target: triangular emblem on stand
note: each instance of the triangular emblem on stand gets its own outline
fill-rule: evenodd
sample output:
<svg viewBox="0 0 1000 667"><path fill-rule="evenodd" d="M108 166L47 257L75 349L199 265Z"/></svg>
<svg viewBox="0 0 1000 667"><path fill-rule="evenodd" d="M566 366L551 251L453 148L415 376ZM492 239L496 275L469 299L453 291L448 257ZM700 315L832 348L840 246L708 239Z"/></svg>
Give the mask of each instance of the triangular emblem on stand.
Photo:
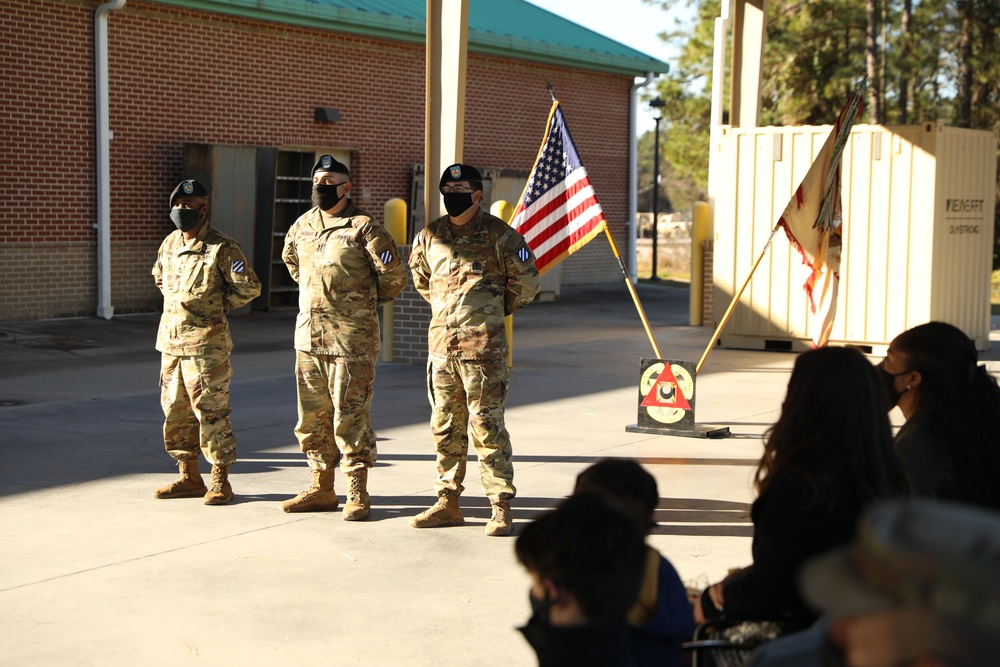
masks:
<svg viewBox="0 0 1000 667"><path fill-rule="evenodd" d="M626 432L647 433L703 438L712 437L723 437L729 433L729 428L695 424L695 363L687 361L642 358L640 364L638 419L636 424L626 427Z"/></svg>
<svg viewBox="0 0 1000 667"><path fill-rule="evenodd" d="M646 407L676 408L684 410L691 410L691 406L677 380L670 365L664 365L663 370L659 372L652 386L640 405Z"/></svg>

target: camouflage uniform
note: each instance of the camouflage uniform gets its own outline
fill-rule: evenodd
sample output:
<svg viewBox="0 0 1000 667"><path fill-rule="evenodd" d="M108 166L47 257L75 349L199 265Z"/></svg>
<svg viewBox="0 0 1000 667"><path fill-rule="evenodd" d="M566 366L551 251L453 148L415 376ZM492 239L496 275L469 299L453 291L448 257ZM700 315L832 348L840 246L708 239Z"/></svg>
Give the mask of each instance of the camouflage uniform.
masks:
<svg viewBox="0 0 1000 667"><path fill-rule="evenodd" d="M163 431L166 450L176 461L197 459L199 450L212 465L229 466L235 461L236 440L230 423L229 386L232 373L229 358L233 346L226 313L248 303L260 294L261 285L236 241L211 227L207 219L194 239L186 242L181 231L173 231L161 244L152 274L165 300L157 336L156 349L162 352L161 377L161 405L165 415Z"/></svg>
<svg viewBox="0 0 1000 667"><path fill-rule="evenodd" d="M416 290L432 305L432 317L429 329L428 394L432 409L431 428L437 450L437 495L462 494L470 439L477 452L482 485L490 501L509 500L515 496L510 438L504 424L504 409L508 388L508 349L504 318L533 300L540 286L534 256L521 235L501 220L481 210L464 227L453 227L447 215L432 222L414 238L410 263Z"/></svg>
<svg viewBox="0 0 1000 667"><path fill-rule="evenodd" d="M377 459L376 439L370 420L375 364L381 344L377 305L393 300L406 285L407 275L392 237L370 214L351 203L333 217L314 208L302 215L287 232L282 257L293 279L299 284L300 311L297 317L295 335L298 418L295 433L312 470L333 470L339 464L344 472L371 467Z"/></svg>

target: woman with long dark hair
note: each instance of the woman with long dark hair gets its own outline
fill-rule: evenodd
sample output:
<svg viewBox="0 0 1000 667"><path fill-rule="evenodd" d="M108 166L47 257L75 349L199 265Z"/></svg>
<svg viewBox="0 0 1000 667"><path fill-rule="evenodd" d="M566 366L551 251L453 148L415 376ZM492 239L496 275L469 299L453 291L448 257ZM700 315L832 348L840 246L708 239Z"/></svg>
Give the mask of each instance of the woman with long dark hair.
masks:
<svg viewBox="0 0 1000 667"><path fill-rule="evenodd" d="M1000 508L1000 391L996 380L978 362L978 354L972 341L958 327L942 322L931 322L906 330L891 342L885 359L879 367L890 396L890 407L897 404L907 421L896 436L895 444L915 495L931 496Z"/></svg>
<svg viewBox="0 0 1000 667"><path fill-rule="evenodd" d="M908 489L901 463L893 451L891 427L882 405L884 393L876 368L856 349L827 347L803 353L796 359L779 419L765 435L765 448L754 479L758 495L750 513L755 528L752 546L753 564L705 590L695 610L696 622L715 617L783 620L795 625L806 626L816 618L797 593L796 579L799 568L811 557L852 540L861 511L874 499L905 495Z"/></svg>

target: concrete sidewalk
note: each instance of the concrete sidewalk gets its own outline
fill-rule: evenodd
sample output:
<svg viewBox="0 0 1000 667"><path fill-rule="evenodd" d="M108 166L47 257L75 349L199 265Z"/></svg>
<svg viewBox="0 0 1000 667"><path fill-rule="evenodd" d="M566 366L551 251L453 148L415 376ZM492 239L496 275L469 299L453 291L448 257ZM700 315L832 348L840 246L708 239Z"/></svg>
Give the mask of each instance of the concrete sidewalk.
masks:
<svg viewBox="0 0 1000 667"><path fill-rule="evenodd" d="M370 476L373 516L365 523L344 523L340 514L283 514L278 503L305 488L310 474L292 432L296 417L291 341L294 313L278 311L234 319L232 402L239 460L231 475L237 498L230 506L207 507L199 500L153 500L150 491L172 479L176 470L163 450L157 388L159 357L153 346L158 315L1 324L0 371L0 560L0 665L289 665L320 662L339 665L533 665L534 655L514 628L528 619L528 578L513 556L513 538L487 538L482 531L490 511L472 464L462 505L468 522L462 527L416 531L407 519L433 502L434 457L427 422L429 416L423 367L379 363L373 414L381 455ZM673 562L685 580L702 586L749 561L751 477L761 450L760 436L777 415L794 355L715 349L698 380L698 421L729 425L734 436L717 441L625 433L625 426L636 421L639 358L655 356L625 287L564 288L561 302L533 304L515 317L515 354L507 421L514 447L518 496L514 503L515 527L553 505L570 492L576 473L602 456L637 456L657 478L662 497L651 542ZM669 358L698 359L712 331L687 326L687 290L640 285L639 292L662 353Z"/></svg>

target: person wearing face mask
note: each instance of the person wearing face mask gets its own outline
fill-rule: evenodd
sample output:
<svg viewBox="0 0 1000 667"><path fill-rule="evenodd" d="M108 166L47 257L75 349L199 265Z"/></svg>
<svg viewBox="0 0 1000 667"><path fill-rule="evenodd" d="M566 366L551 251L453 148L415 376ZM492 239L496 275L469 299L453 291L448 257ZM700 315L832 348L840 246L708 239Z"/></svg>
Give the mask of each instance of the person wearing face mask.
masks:
<svg viewBox="0 0 1000 667"><path fill-rule="evenodd" d="M177 228L161 244L151 273L164 298L164 307L157 334L156 349L162 353L160 380L161 404L165 417L163 432L166 451L177 461L181 474L179 479L154 491L154 497L162 499L200 497L209 505L227 504L234 496L227 472L235 461L236 439L230 422L229 388L232 371L229 358L233 346L226 313L248 303L260 294L261 284L236 241L212 227L208 219L209 199L207 190L195 180L186 180L178 184L169 197L170 217ZM199 471L199 451L212 464L211 486L207 488Z"/></svg>
<svg viewBox="0 0 1000 667"><path fill-rule="evenodd" d="M642 586L638 598L626 615L633 637L633 659L638 667L679 667L681 663L681 644L692 639L694 628L691 604L684 585L672 564L653 547L648 546ZM600 496L632 516L646 536L655 525L655 512L659 499L656 479L636 460L629 458L604 458L588 467L577 476L573 494L590 493Z"/></svg>
<svg viewBox="0 0 1000 667"><path fill-rule="evenodd" d="M459 504L465 474L470 440L477 451L482 488L491 502L492 515L485 528L488 536L508 536L512 531L510 502L515 496L511 442L504 423L504 406L509 388L508 349L504 318L532 301L540 288L534 255L522 236L500 219L479 208L483 198L482 178L477 169L463 163L446 167L439 183L447 214L429 223L414 239L409 263L416 290L433 306L429 332L428 393L432 408L431 428L437 452L436 504L411 519L411 525L420 529L464 524Z"/></svg>
<svg viewBox="0 0 1000 667"><path fill-rule="evenodd" d="M357 207L349 196L353 186L349 168L329 155L322 155L313 167L312 209L300 216L286 234L282 256L292 278L299 284L299 307L294 336L298 406L295 434L311 468L311 486L281 505L285 512L333 511L339 506L333 480L338 465L348 478L350 484L342 519L352 521L366 520L370 513L370 496L367 490L368 469L377 461L376 439L370 417L376 361L381 345L377 306L393 300L407 284L407 272L391 235L367 212Z"/></svg>
<svg viewBox="0 0 1000 667"><path fill-rule="evenodd" d="M876 499L906 496L909 491L902 465L893 451L890 423L882 405L877 404L884 394L876 369L856 348L824 347L802 353L796 358L778 420L764 435L764 450L753 481L758 494L749 512L754 526L750 565L736 570L704 591L694 609L696 624L722 617L728 620L762 619L783 622L787 629L802 629L816 621L816 614L805 604L796 588L796 572L813 556L850 541L862 510Z"/></svg>
<svg viewBox="0 0 1000 667"><path fill-rule="evenodd" d="M527 624L519 629L537 654L539 667L624 667L634 665L632 635L625 615L638 597L645 572L647 555L643 531L633 517L595 493L576 493L555 508L527 525L515 543L515 555L531 576L529 599L533 614Z"/></svg>
<svg viewBox="0 0 1000 667"><path fill-rule="evenodd" d="M915 494L962 501L1000 509L1000 488L996 481L1000 476L1000 389L995 378L979 362L974 343L957 327L943 322L930 322L907 330L893 340L879 369L887 391L890 409L897 405L907 421L895 437L895 446Z"/></svg>

